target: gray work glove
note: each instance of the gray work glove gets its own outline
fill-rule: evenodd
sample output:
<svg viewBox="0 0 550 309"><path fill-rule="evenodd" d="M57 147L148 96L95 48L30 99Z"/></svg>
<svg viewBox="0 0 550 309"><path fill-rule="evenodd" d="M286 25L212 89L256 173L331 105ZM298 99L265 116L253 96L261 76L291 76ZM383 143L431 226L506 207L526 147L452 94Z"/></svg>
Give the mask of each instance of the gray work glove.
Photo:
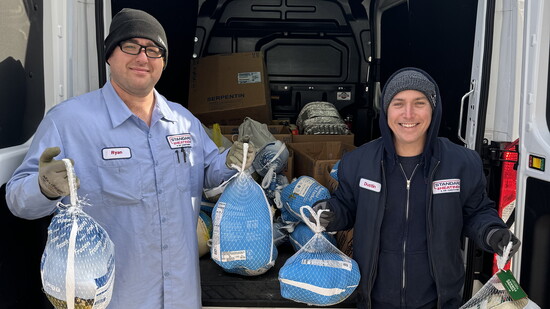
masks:
<svg viewBox="0 0 550 309"><path fill-rule="evenodd" d="M512 247L509 254L508 259L510 259L518 250L521 244L521 242L509 229L505 228L495 228L490 231L487 235L487 242L498 255L502 256L504 248L508 245L511 240L512 242Z"/></svg>
<svg viewBox="0 0 550 309"><path fill-rule="evenodd" d="M62 160L54 160L53 158L61 153L60 147L49 147L42 154L39 161L39 175L38 179L41 192L47 197L51 199L56 199L62 196L68 196L70 192L67 173L65 165ZM77 189L79 186L79 179L76 178ZM74 164L73 160L70 161L75 165Z"/></svg>
<svg viewBox="0 0 550 309"><path fill-rule="evenodd" d="M229 151L226 158L226 165L228 168L232 168L232 164L236 165L240 167L242 166L243 154L243 144L248 142L248 150L246 158L245 169L246 171L250 167L254 159L256 151L254 147L249 141L249 137L245 136L242 140L234 142Z"/></svg>
<svg viewBox="0 0 550 309"><path fill-rule="evenodd" d="M330 206L328 202L325 200L317 202L316 202L312 208L317 214L319 210L328 210L322 212L319 218L320 220L320 224L323 228L327 228L330 222L334 217L334 213L330 210ZM310 215L309 220L314 223L315 223L313 217L311 216Z"/></svg>

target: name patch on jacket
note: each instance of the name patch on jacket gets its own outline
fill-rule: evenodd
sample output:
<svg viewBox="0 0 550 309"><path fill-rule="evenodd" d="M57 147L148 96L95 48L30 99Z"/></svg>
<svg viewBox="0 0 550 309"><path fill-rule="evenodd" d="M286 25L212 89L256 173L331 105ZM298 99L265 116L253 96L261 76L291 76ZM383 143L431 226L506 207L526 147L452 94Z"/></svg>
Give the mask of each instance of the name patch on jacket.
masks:
<svg viewBox="0 0 550 309"><path fill-rule="evenodd" d="M381 184L377 182L370 180L362 178L361 177L359 184L360 187L362 188L376 192L380 192L381 188Z"/></svg>
<svg viewBox="0 0 550 309"><path fill-rule="evenodd" d="M192 147L192 141L191 134L187 133L184 133L180 134L170 135L166 136L166 137L171 149L189 148Z"/></svg>
<svg viewBox="0 0 550 309"><path fill-rule="evenodd" d="M446 179L442 180L438 180L433 182L433 194L437 194L450 193L460 192L460 179Z"/></svg>
<svg viewBox="0 0 550 309"><path fill-rule="evenodd" d="M104 160L123 159L128 159L132 157L131 153L131 149L127 147L114 147L112 148L106 148L102 149L102 156Z"/></svg>

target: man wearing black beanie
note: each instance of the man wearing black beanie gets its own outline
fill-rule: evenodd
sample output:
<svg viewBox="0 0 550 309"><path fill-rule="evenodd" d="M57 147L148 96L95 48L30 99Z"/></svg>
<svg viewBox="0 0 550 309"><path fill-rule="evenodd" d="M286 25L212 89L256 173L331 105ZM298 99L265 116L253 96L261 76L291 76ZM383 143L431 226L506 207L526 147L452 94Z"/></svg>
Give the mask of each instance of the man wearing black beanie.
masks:
<svg viewBox="0 0 550 309"><path fill-rule="evenodd" d="M237 142L227 151L221 153L204 130L199 120L180 104L169 101L154 89L167 63L168 47L165 30L154 17L143 11L132 9L123 9L114 16L105 44L105 59L110 67L110 80L100 89L70 99L57 105L47 113L37 131L24 161L7 184L6 197L8 206L14 215L27 219L35 219L51 215L56 209L57 201L69 205L67 175L62 158L73 158L75 172L80 180L79 195L84 197L93 206L82 209L104 228L114 244L115 254L114 282L103 282L105 278L93 278L102 285L96 300L109 308L164 309L201 308L201 301L197 235L196 230L203 188L215 187L235 174L235 170L228 167L234 164L242 166L243 154L243 143ZM255 149L251 146L246 156L246 169L252 162ZM86 296L79 295L85 302L95 302ZM85 267L95 267L95 260ZM77 294L82 292L77 285Z"/></svg>
<svg viewBox="0 0 550 309"><path fill-rule="evenodd" d="M111 54L115 48L120 42L133 38L143 38L151 40L157 46L163 49L164 68L166 67L168 56L168 48L166 34L161 24L154 17L143 11L134 9L124 8L114 16L109 29L109 34L105 40L105 59L107 62Z"/></svg>
<svg viewBox="0 0 550 309"><path fill-rule="evenodd" d="M379 122L381 137L345 154L338 164L338 187L330 199L320 201L314 205L314 209L330 210L321 213L321 222L329 232L354 228L353 257L359 265L361 278L358 288L358 309L457 309L462 303L461 293L464 283L464 264L460 250L462 237L466 236L480 248L488 252L503 254L503 248L512 243L509 257L517 251L521 243L509 230L496 211L493 201L488 198L485 189L486 182L481 159L476 152L438 136L442 110L442 102L437 84L429 74L419 68L403 68L392 75L384 85Z"/></svg>

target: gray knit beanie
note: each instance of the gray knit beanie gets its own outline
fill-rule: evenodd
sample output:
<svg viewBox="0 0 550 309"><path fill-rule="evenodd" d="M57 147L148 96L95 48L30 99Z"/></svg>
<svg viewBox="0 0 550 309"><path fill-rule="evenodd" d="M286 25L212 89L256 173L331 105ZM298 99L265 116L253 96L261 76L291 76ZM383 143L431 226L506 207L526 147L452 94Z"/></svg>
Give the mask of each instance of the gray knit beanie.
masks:
<svg viewBox="0 0 550 309"><path fill-rule="evenodd" d="M387 115L388 106L395 95L404 90L414 90L422 92L427 98L431 104L433 109L435 109L436 99L436 86L427 76L414 69L406 69L393 75L387 82L384 88L382 101L384 110Z"/></svg>
<svg viewBox="0 0 550 309"><path fill-rule="evenodd" d="M135 9L124 8L113 17L109 30L109 34L105 40L105 61L107 61L114 49L120 42L133 38L144 38L153 41L157 46L161 47L165 50L164 61L164 67L166 67L168 54L168 48L166 34L161 24L151 15L143 11Z"/></svg>

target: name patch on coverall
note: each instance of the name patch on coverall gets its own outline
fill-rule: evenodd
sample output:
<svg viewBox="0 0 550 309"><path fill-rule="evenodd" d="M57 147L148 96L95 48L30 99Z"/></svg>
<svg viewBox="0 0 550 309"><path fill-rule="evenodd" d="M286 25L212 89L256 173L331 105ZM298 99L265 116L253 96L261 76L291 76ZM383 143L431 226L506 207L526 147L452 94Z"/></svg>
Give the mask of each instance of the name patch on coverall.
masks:
<svg viewBox="0 0 550 309"><path fill-rule="evenodd" d="M362 188L376 192L380 192L381 188L381 184L377 182L370 180L362 178L361 177L359 184L360 187Z"/></svg>
<svg viewBox="0 0 550 309"><path fill-rule="evenodd" d="M126 147L116 147L112 148L106 148L102 149L102 156L104 160L123 159L128 159L132 157L130 148Z"/></svg>
<svg viewBox="0 0 550 309"><path fill-rule="evenodd" d="M444 180L433 181L433 194L453 193L460 192L460 179L446 179Z"/></svg>

